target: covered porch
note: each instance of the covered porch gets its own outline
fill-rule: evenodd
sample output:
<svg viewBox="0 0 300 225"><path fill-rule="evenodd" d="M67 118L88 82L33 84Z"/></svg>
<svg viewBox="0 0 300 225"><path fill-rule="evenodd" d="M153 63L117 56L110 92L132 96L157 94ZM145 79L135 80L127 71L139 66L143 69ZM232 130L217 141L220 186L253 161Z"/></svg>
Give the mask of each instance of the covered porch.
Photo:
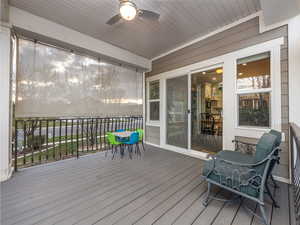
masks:
<svg viewBox="0 0 300 225"><path fill-rule="evenodd" d="M232 225L300 225L300 75L300 0L283 1L279 0L188 0L184 1L128 0L52 0L0 0L0 140L1 224L8 225L92 224L115 225L187 225L191 224ZM239 196L235 201L217 201L217 198L230 199ZM224 152L233 158L221 157ZM211 165L209 173L202 172ZM210 184L214 184L209 196ZM249 186L253 193L245 191ZM275 179L279 186L275 188ZM215 175L215 180L208 178Z"/></svg>

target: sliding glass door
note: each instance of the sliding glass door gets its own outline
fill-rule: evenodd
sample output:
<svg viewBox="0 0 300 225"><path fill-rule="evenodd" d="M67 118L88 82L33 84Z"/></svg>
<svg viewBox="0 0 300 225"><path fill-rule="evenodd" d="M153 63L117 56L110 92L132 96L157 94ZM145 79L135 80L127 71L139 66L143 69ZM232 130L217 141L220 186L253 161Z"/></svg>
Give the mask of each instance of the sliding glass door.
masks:
<svg viewBox="0 0 300 225"><path fill-rule="evenodd" d="M191 79L191 145L191 149L198 151L212 153L216 153L222 150L223 122L223 67L218 67L191 74Z"/></svg>
<svg viewBox="0 0 300 225"><path fill-rule="evenodd" d="M188 75L171 78L166 80L166 144L188 149L188 145L188 114Z"/></svg>

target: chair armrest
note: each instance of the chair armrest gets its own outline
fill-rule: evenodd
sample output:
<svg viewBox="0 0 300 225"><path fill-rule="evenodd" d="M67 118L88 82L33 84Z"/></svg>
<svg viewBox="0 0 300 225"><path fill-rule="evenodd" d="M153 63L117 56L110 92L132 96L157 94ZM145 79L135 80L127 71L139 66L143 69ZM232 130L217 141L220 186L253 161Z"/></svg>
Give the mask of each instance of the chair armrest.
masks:
<svg viewBox="0 0 300 225"><path fill-rule="evenodd" d="M232 140L232 143L237 143L238 144L239 143L252 146L256 146L256 144L255 143L251 143L238 140Z"/></svg>
<svg viewBox="0 0 300 225"><path fill-rule="evenodd" d="M234 161L227 160L217 156L218 155L209 155L209 157L208 158L213 160L214 162L214 166L216 163L216 161L223 162L227 164L233 165L234 166L247 167L252 168L257 167L265 163L269 160L277 160L279 159L279 155L274 153L276 153L276 151L280 151L282 150L278 147L276 148L274 148L270 154L265 158L259 162L255 163L241 163Z"/></svg>

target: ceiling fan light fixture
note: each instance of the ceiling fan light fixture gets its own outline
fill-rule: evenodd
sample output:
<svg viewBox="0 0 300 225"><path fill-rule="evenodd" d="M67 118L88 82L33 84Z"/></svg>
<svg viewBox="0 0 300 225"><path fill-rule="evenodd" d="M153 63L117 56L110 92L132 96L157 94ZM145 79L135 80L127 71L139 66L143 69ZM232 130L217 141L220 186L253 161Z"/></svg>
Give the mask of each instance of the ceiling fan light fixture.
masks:
<svg viewBox="0 0 300 225"><path fill-rule="evenodd" d="M124 2L120 3L120 14L122 18L129 21L134 19L135 18L137 13L137 9L135 4L129 1Z"/></svg>

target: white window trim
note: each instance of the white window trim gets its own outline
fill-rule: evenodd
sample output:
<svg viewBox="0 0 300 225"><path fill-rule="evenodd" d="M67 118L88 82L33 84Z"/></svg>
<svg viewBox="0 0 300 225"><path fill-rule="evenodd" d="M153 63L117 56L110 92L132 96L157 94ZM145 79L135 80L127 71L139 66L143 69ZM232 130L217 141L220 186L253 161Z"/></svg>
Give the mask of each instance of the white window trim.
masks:
<svg viewBox="0 0 300 225"><path fill-rule="evenodd" d="M150 120L150 103L153 102L159 102L160 107L159 108L159 115L160 117L161 107L161 97L160 97L157 99L150 99L150 83L154 81L159 81L159 96L161 96L161 83L160 79L147 79L146 86L147 84L147 100L146 98L147 106L147 116L146 125L149 126L160 126L160 122L161 118L158 119L160 120Z"/></svg>
<svg viewBox="0 0 300 225"><path fill-rule="evenodd" d="M277 45L259 44L239 51L233 56L235 59L234 63L235 67L234 72L235 92L234 90L235 96L234 98L235 102L234 106L235 108L235 121L234 125L236 130L243 136L253 137L258 138L254 133L260 133L260 135L265 132L267 132L271 129L281 130L281 79L280 48L280 44L283 44L283 38ZM258 54L264 53L265 52L270 52L270 67L271 83L271 87L262 89L246 90L237 90L237 60L241 58L252 56ZM270 127L246 126L240 126L238 122L239 115L238 114L238 106L239 108L238 95L241 94L262 93L266 93L266 92L270 93L270 101L271 99L270 108Z"/></svg>
<svg viewBox="0 0 300 225"><path fill-rule="evenodd" d="M242 128L248 129L252 129L256 130L259 129L262 131L266 131L272 128L272 104L273 76L272 72L270 69L271 83L271 87L269 88L260 88L256 89L240 90L238 88L238 79L237 72L238 74L237 67L237 61L242 58L238 58L235 62L236 66L235 81L235 93L236 103L235 107L236 113L235 111L236 119L236 124L235 124L238 129L244 129ZM261 93L269 93L271 102L270 103L270 109L269 120L270 122L269 127L255 126L245 126L239 125L239 95L250 94L259 94ZM271 55L271 51L264 51L270 53L270 68L271 66L272 57ZM253 55L245 56L247 57L256 55L258 54L251 54ZM241 57L244 58L246 58L245 57ZM263 53L265 52L260 52Z"/></svg>

